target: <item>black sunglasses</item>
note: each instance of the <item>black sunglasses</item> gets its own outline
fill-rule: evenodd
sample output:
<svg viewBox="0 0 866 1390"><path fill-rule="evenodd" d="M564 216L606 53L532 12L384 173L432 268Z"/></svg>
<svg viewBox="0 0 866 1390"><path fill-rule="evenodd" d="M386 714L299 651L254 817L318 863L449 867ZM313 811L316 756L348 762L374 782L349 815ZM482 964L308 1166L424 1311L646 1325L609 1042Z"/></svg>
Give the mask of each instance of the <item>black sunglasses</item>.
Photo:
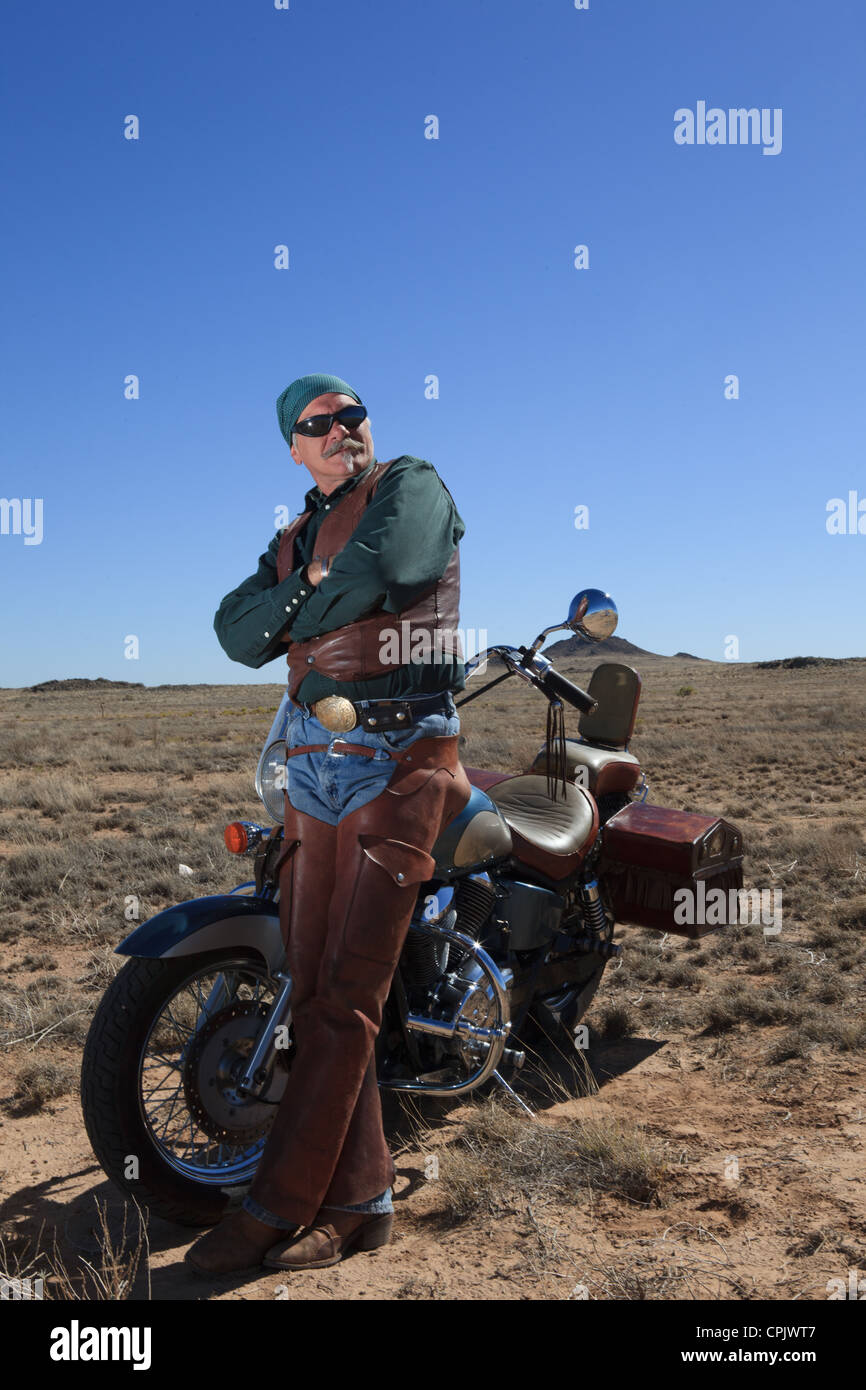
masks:
<svg viewBox="0 0 866 1390"><path fill-rule="evenodd" d="M326 435L332 427L334 421L337 420L349 430L356 428L367 418L366 408L362 405L345 407L332 414L325 414L315 415L296 422L292 431L308 437L320 437Z"/></svg>

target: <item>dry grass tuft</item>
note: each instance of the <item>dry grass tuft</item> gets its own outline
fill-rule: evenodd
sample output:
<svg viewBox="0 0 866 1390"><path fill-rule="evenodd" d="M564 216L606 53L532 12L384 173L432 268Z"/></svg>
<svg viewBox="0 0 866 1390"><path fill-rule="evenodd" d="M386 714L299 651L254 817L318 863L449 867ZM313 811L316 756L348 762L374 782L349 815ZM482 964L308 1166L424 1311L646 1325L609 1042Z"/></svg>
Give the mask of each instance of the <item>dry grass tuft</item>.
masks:
<svg viewBox="0 0 866 1390"><path fill-rule="evenodd" d="M618 1003L607 1003L602 1005L594 1016L595 1022L594 1026L599 1035L606 1040L611 1041L625 1037L634 1032L634 1018L632 1010L626 1004Z"/></svg>
<svg viewBox="0 0 866 1390"><path fill-rule="evenodd" d="M639 1128L608 1119L559 1119L555 1124L514 1112L493 1096L473 1109L456 1140L440 1153L438 1191L451 1220L512 1211L526 1211L528 1206L546 1202L583 1203L595 1192L605 1192L642 1205L660 1204L667 1170L666 1156ZM422 1138L422 1147L436 1147L432 1131Z"/></svg>
<svg viewBox="0 0 866 1390"><path fill-rule="evenodd" d="M0 1043L8 1047L28 1045L34 1047L47 1037L83 1042L97 1001L58 975L39 976L23 987L11 986L0 995Z"/></svg>
<svg viewBox="0 0 866 1390"><path fill-rule="evenodd" d="M15 1116L34 1113L42 1109L48 1101L57 1099L76 1090L79 1082L79 1069L70 1063L38 1058L23 1065L15 1074L12 1095L2 1103L9 1113Z"/></svg>
<svg viewBox="0 0 866 1390"><path fill-rule="evenodd" d="M55 1230L46 1243L44 1226L34 1239L10 1230L0 1230L0 1280L43 1279L43 1299L50 1301L120 1301L132 1298L134 1287L141 1274L145 1277L146 1290L136 1290L136 1299L151 1299L150 1254L146 1214L133 1202L134 1214L130 1213L130 1203L124 1202L120 1229L112 1230L107 1206L94 1199L97 1213L94 1233L97 1249L92 1261L79 1254L70 1260L60 1253Z"/></svg>

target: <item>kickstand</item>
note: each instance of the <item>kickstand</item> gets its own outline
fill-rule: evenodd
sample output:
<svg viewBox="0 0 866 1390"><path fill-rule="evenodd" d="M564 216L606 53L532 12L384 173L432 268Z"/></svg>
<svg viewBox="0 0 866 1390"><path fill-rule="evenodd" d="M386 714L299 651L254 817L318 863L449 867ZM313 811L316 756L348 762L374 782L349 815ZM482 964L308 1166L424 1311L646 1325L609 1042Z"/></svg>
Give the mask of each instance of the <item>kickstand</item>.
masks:
<svg viewBox="0 0 866 1390"><path fill-rule="evenodd" d="M531 1118L535 1118L535 1114L532 1110L514 1090L498 1071L494 1070L491 1077L502 1086L507 1093L514 1099Z"/></svg>

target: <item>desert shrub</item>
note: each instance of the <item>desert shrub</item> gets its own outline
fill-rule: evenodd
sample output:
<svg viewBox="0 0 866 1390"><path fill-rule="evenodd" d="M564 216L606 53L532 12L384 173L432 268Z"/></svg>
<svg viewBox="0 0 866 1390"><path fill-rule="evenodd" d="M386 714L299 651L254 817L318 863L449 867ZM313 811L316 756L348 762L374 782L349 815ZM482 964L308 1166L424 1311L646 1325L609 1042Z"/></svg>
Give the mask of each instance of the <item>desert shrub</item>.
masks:
<svg viewBox="0 0 866 1390"><path fill-rule="evenodd" d="M595 1026L596 1030L601 1037L609 1041L615 1040L629 1035L633 1030L633 1015L627 1004L611 1003L604 1005L599 1009Z"/></svg>
<svg viewBox="0 0 866 1390"><path fill-rule="evenodd" d="M19 1068L15 1075L11 1098L4 1104L12 1115L29 1114L42 1109L47 1102L73 1092L77 1087L79 1079L79 1069L70 1063L54 1061L46 1058L28 1062Z"/></svg>
<svg viewBox="0 0 866 1390"><path fill-rule="evenodd" d="M437 1189L450 1215L457 1218L525 1208L526 1202L549 1199L571 1202L584 1201L593 1190L604 1191L635 1202L650 1204L660 1201L667 1170L666 1156L638 1126L627 1126L615 1120L569 1119L554 1126L539 1120L517 1115L494 1100L480 1104L465 1122L458 1138L441 1153Z"/></svg>

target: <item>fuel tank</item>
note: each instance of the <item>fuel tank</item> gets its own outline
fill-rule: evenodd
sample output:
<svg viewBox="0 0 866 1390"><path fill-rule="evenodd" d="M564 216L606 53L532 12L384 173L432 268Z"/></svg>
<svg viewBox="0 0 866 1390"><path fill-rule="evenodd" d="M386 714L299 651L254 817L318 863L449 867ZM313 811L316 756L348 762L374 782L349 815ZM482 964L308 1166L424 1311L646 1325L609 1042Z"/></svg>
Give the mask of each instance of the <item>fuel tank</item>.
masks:
<svg viewBox="0 0 866 1390"><path fill-rule="evenodd" d="M471 795L465 806L440 835L430 852L436 862L436 877L449 878L480 870L508 856L512 849L511 831L500 810L483 790L473 786Z"/></svg>

